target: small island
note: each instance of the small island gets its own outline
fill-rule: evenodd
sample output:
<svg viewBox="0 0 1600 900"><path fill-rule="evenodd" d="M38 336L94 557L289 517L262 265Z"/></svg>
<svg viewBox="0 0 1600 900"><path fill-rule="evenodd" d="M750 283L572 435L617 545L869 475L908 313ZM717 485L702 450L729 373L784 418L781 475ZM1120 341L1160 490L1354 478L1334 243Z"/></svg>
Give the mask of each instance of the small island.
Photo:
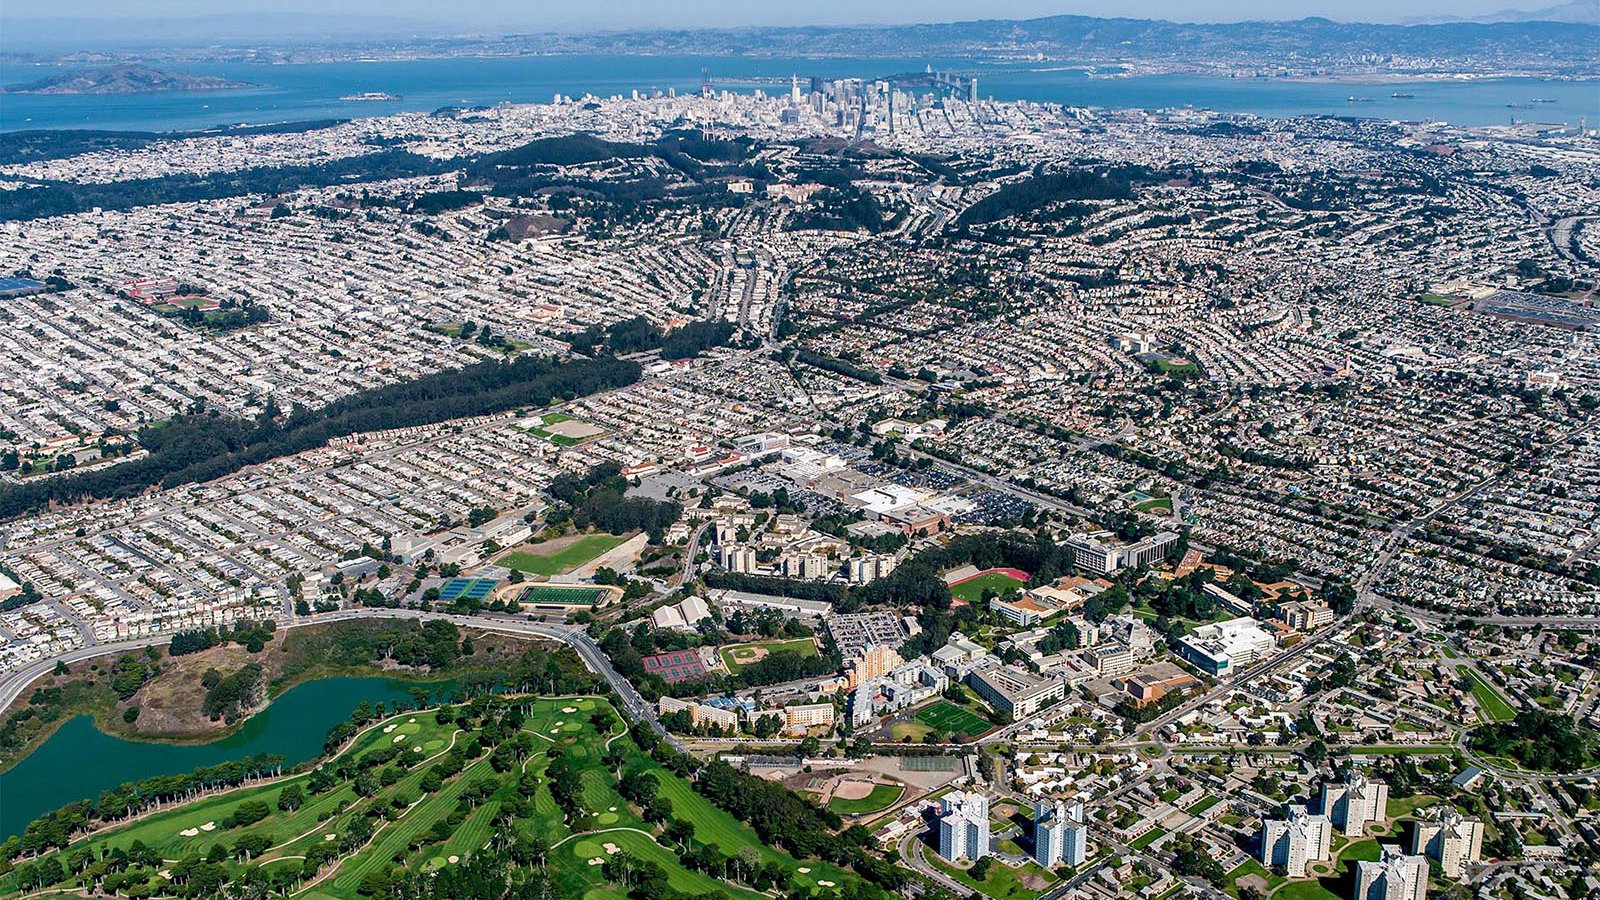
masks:
<svg viewBox="0 0 1600 900"><path fill-rule="evenodd" d="M60 73L34 82L0 87L1 94L65 95L99 95L228 90L250 88L256 85L216 76L164 71L138 64L123 64L92 69Z"/></svg>

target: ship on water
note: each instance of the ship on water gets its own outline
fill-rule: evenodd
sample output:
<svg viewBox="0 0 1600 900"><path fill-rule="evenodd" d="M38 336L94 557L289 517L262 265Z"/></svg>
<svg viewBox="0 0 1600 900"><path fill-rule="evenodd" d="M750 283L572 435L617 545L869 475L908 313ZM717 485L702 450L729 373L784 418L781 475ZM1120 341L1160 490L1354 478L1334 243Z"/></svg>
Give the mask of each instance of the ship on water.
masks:
<svg viewBox="0 0 1600 900"><path fill-rule="evenodd" d="M1397 92L1393 92L1389 96L1394 99L1413 99L1415 95L1411 93Z"/></svg>
<svg viewBox="0 0 1600 900"><path fill-rule="evenodd" d="M370 91L342 96L338 99L344 102L397 101L404 99L401 95L384 92L374 92Z"/></svg>

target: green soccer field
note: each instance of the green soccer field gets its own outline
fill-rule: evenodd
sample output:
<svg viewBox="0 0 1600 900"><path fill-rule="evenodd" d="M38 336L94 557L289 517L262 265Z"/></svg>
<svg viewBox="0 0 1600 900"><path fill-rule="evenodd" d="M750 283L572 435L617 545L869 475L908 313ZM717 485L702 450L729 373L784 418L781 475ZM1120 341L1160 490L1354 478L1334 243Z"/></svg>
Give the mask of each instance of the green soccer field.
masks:
<svg viewBox="0 0 1600 900"><path fill-rule="evenodd" d="M591 534L582 536L560 548L552 551L541 551L540 545L534 545L531 549L515 551L499 558L496 562L501 566L526 573L547 576L565 573L591 561L627 540L627 535Z"/></svg>
<svg viewBox="0 0 1600 900"><path fill-rule="evenodd" d="M969 602L979 601L986 590L991 590L997 595L1003 597L1011 591L1019 590L1025 586L1022 582L1002 573L991 572L949 588L952 596Z"/></svg>
<svg viewBox="0 0 1600 900"><path fill-rule="evenodd" d="M941 700L917 712L914 719L950 734L961 733L975 735L988 730L992 727L990 723L971 712L947 701Z"/></svg>

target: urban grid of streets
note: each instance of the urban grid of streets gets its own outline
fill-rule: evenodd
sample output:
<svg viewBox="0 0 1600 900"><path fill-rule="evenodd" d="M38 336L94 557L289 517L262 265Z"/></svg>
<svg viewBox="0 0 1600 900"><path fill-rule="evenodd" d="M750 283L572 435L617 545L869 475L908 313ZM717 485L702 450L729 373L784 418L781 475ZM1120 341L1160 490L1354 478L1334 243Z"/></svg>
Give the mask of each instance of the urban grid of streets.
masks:
<svg viewBox="0 0 1600 900"><path fill-rule="evenodd" d="M1593 724L1600 695L1590 661L1600 623L1600 375L1595 338L1600 146L1582 129L1223 117L1199 111L1112 113L1029 103L994 103L846 79L776 95L638 96L362 120L300 133L182 140L2 167L14 179L94 184L361 157L383 143L444 163L431 175L4 222L8 268L71 285L0 302L0 433L13 455L0 486L32 484L140 457L128 433L193 409L253 417L267 406L313 408L387 384L513 353L567 353L579 333L639 317L666 331L699 320L726 322L732 339L689 360L629 349L640 381L548 407L345 438L210 481L101 503L63 506L0 526L0 562L40 598L0 616L0 709L57 665L165 642L177 631L269 616L284 628L370 617L428 617L564 642L614 688L625 712L689 751L718 752L749 737L672 733L599 647L606 627L644 622L718 574L868 585L949 538L1027 527L1112 548L1181 531L1188 554L1155 567L1174 582L1219 559L1227 590L1269 592L1233 617L1211 600L1202 615L1148 607L1127 632L1162 630L1161 640L1114 677L1092 646L1039 649L1038 621L1083 623L1084 603L1130 566L1090 567L1013 621L981 604L982 650L1072 687L970 742L935 733L924 744L992 756L1023 785L1029 750L1092 760L1123 753L1137 771L1092 796L1097 809L1139 808L1201 757L1250 757L1245 731L1270 732L1294 756L1316 743L1290 727L1319 717L1350 755L1382 741L1457 752L1539 823L1555 852L1477 874L1502 879L1552 865L1594 838L1593 813L1559 792L1595 772L1531 772L1474 751L1466 732L1493 718L1468 684ZM668 566L648 571L639 546L606 558L649 589L582 628L557 615L418 611L447 578L421 561L445 559L512 598L499 538L550 521L552 480L605 463L621 467L633 496L682 501L688 512L659 543ZM1354 609L1282 630L1270 650L1201 684L1183 638L1195 627L1250 618L1349 583ZM743 140L733 161L616 150L532 167L553 190L495 190L523 145L580 131L625 145L695 136ZM1137 843L1115 821L1094 820L1095 859L1041 893L1044 900L1076 896L1120 860L1170 870L1167 842ZM1151 718L1118 723L1111 709L1141 675L1202 685ZM1313 791L1321 771L1264 764L1227 804L1269 819L1267 784ZM883 748L921 730L913 715L871 692L853 697ZM174 310L207 297L269 311L265 322L230 330L184 320ZM1049 174L1086 169L1127 189L1029 198ZM896 839L903 861L932 882L964 895L915 831ZM742 701L828 697L833 674L738 692ZM351 583L330 562L403 545L438 554L356 569ZM724 619L770 600L709 590ZM354 607L352 582L402 606ZM1360 657L1355 683L1327 689L1329 672ZM968 658L945 666L970 684L991 670ZM800 501L796 511L765 512L779 487ZM1186 874L1191 890L1220 899L1219 887ZM589 429L555 441L550 431L570 422ZM556 581L592 584L593 567Z"/></svg>

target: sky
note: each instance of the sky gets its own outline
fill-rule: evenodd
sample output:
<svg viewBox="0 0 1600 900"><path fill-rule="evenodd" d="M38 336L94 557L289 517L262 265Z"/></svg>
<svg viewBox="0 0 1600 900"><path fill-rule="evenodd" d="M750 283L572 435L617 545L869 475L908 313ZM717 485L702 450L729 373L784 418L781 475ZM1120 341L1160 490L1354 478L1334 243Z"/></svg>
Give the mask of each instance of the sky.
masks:
<svg viewBox="0 0 1600 900"><path fill-rule="evenodd" d="M1562 0L1234 0L857 0L585 0L458 0L448 4L433 0L166 0L4 0L0 18L92 19L125 18L184 18L243 13L340 14L408 19L421 23L447 23L452 31L481 30L523 31L754 25L855 24L955 21L977 18L1022 18L1058 14L1160 18L1182 21L1234 21L1246 19L1290 19L1316 15L1343 21L1397 22L1408 18L1440 15L1473 16L1508 9L1539 9Z"/></svg>

